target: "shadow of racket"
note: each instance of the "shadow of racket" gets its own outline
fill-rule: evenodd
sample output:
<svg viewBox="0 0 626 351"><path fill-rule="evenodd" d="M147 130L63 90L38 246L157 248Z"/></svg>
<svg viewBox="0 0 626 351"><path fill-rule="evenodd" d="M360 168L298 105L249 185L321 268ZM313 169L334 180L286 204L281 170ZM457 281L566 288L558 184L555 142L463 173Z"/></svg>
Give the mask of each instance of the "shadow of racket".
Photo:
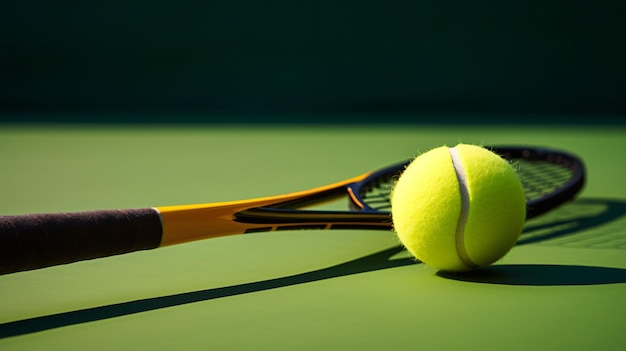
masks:
<svg viewBox="0 0 626 351"><path fill-rule="evenodd" d="M145 312L204 301L268 290L345 276L416 264L415 260L411 258L404 258L392 259L393 256L404 251L403 247L397 246L336 265L321 269L283 277L235 285L144 299L78 310L37 317L0 324L0 338L4 338L28 334L63 327Z"/></svg>
<svg viewBox="0 0 626 351"><path fill-rule="evenodd" d="M319 281L415 264L416 260L407 257L394 259L392 257L404 251L403 246L396 246L378 252L325 268L289 276L223 287L157 297L89 308L27 319L0 324L0 338L13 337L58 328L187 304ZM471 274L457 275L438 273L442 277L464 281L499 284L520 285L582 285L620 283L626 282L626 270L600 267L544 265L501 265L483 269ZM517 245L524 245L574 235L582 231L598 227L626 216L626 202L622 201L601 199L579 199L556 210L552 213L530 221Z"/></svg>

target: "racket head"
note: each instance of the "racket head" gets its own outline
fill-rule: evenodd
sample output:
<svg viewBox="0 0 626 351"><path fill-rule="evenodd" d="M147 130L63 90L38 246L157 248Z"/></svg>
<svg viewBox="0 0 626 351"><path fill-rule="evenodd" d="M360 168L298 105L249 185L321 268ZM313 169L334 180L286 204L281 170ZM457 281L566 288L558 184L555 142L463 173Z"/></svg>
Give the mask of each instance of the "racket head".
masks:
<svg viewBox="0 0 626 351"><path fill-rule="evenodd" d="M527 200L527 220L547 212L572 199L578 194L583 187L586 179L585 167L581 159L573 154L558 150L541 148L515 147L499 147L492 150L512 162L518 173L522 182Z"/></svg>
<svg viewBox="0 0 626 351"><path fill-rule="evenodd" d="M157 208L165 224L162 245L169 245L206 238L237 234L303 229L370 229L389 230L393 227L390 201L393 185L411 161L405 161L382 169L332 184L300 192L262 198L221 203L178 206ZM584 184L584 167L579 158L561 151L524 147L493 147L489 148L511 162L520 173L527 198L527 218L531 218L546 212L574 197ZM344 201L349 198L350 210L322 210L324 204L340 199Z"/></svg>
<svg viewBox="0 0 626 351"><path fill-rule="evenodd" d="M574 198L584 185L585 179L585 169L582 160L575 155L559 150L529 147L503 146L487 147L487 148L512 163L521 179L527 202L527 220L549 211ZM384 213L390 213L391 209L390 197L395 182L411 161L405 161L374 172L362 180L348 186L351 200L350 209L357 212Z"/></svg>

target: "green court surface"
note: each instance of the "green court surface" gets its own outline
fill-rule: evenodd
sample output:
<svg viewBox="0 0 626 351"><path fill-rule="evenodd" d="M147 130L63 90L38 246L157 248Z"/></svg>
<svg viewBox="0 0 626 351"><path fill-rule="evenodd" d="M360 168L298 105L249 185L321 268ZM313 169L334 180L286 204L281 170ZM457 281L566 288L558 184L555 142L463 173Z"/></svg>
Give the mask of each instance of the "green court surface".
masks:
<svg viewBox="0 0 626 351"><path fill-rule="evenodd" d="M189 349L239 350L454 350L622 350L626 342L626 186L626 169L621 155L626 148L625 126L561 125L346 125L342 126L306 125L34 125L4 124L0 129L0 211L2 215L156 206L236 200L285 193L324 185L404 160L436 146L461 142L488 145L525 145L558 148L581 156L588 170L588 182L576 200L528 222L516 248L493 266L468 275L448 275L416 262L403 250L393 232L358 230L328 231L285 231L224 237L101 259L0 276L0 350L154 350Z"/></svg>

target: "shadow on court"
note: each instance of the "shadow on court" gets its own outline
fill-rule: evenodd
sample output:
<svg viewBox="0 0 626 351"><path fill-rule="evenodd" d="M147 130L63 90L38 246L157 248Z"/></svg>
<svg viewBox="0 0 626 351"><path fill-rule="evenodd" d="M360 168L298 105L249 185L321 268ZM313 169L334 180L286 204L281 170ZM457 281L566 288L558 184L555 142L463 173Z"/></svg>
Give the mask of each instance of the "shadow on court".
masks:
<svg viewBox="0 0 626 351"><path fill-rule="evenodd" d="M626 283L626 269L592 266L567 265L524 264L520 265L498 265L492 266L475 271L463 274L457 274L442 272L438 272L437 275L442 277L461 281L505 285L544 286L600 285L601 284L607 284Z"/></svg>
<svg viewBox="0 0 626 351"><path fill-rule="evenodd" d="M604 226L609 223L616 221L626 216L626 201L611 199L582 198L574 201L535 219L531 220L527 223L521 236L517 243L518 246L546 241L571 236L573 239L575 235L588 230L595 229L592 235L596 243L607 243L618 228L598 230L600 226ZM620 231L624 232L619 236L626 237L626 227L622 226ZM581 242L580 246L585 245Z"/></svg>
<svg viewBox="0 0 626 351"><path fill-rule="evenodd" d="M362 257L322 269L289 276L255 282L133 301L38 317L0 324L0 339L58 328L198 302L262 291L334 278L416 264L415 260L410 258L390 259L403 251L403 247L397 246ZM626 270L613 268L581 266L555 265L500 265L486 268L469 274L457 275L438 273L439 276L462 281L497 284L538 286L553 285L584 285L622 283L626 282ZM570 236L617 220L626 215L626 202L622 201L599 199L579 199L555 211L528 223L517 245L523 245Z"/></svg>
<svg viewBox="0 0 626 351"><path fill-rule="evenodd" d="M4 338L38 332L51 329L123 316L214 299L245 294L312 282L356 274L415 264L416 260L409 258L389 259L404 250L400 245L379 252L336 265L322 269L289 276L255 282L178 294L145 299L79 310L28 319L0 324L0 338Z"/></svg>

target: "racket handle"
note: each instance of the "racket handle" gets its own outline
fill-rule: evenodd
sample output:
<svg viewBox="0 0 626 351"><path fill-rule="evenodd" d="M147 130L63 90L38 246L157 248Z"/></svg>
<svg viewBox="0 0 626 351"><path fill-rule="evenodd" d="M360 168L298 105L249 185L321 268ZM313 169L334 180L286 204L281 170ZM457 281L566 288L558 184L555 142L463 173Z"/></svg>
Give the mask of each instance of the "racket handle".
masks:
<svg viewBox="0 0 626 351"><path fill-rule="evenodd" d="M159 213L153 208L127 210L110 210L83 212L8 216L0 216L0 274L4 274L41 268L85 260L156 248L161 244L162 226Z"/></svg>

